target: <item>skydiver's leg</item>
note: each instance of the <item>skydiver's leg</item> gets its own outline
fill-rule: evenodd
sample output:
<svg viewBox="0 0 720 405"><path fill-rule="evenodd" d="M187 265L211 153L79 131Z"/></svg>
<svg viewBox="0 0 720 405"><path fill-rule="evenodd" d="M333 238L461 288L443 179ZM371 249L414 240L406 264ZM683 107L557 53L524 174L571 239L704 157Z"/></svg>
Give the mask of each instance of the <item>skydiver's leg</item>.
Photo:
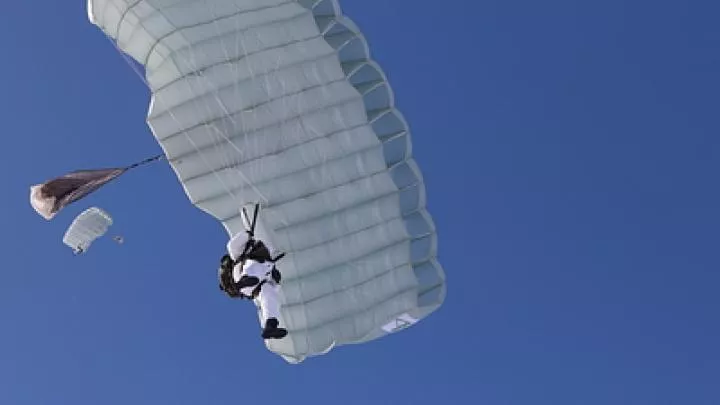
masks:
<svg viewBox="0 0 720 405"><path fill-rule="evenodd" d="M280 310L279 295L275 286L267 282L261 288L259 296L259 300L262 307L262 315L264 322L271 318L280 318Z"/></svg>
<svg viewBox="0 0 720 405"><path fill-rule="evenodd" d="M262 286L259 296L259 300L261 305L261 309L262 319L266 322L262 334L263 339L280 339L286 336L288 332L285 328L280 328L279 325L280 310L279 295L275 286L269 283L267 283Z"/></svg>
<svg viewBox="0 0 720 405"><path fill-rule="evenodd" d="M233 278L241 292L247 296L251 296L253 288L261 281L257 274L263 274L259 272L263 269L255 263L251 263L245 270L248 270L244 273L241 265L236 265L233 269Z"/></svg>

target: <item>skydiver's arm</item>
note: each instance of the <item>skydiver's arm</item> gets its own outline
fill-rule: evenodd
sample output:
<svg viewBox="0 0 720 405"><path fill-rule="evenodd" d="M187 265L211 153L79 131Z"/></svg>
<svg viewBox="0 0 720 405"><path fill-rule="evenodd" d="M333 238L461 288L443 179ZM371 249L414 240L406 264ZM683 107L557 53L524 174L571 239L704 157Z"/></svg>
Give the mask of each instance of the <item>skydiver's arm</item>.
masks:
<svg viewBox="0 0 720 405"><path fill-rule="evenodd" d="M245 248L245 245L248 240L248 235L244 232L239 232L233 236L227 244L227 250L229 254L233 260L237 260L238 258L243 252Z"/></svg>

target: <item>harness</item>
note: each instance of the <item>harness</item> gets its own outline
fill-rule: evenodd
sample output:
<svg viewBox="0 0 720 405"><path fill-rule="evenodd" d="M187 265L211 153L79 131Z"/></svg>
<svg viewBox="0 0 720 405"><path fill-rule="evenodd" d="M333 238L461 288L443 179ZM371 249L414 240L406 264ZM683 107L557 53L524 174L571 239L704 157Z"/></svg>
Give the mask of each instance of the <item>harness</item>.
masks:
<svg viewBox="0 0 720 405"><path fill-rule="evenodd" d="M281 280L281 272L276 268L275 263L280 260L285 256L284 252L273 258L268 249L262 241L254 239L254 232L260 207L259 204L255 204L252 221L251 221L245 208L242 209L242 215L248 237L242 252L235 261L227 254L222 257L218 276L220 289L232 298L251 299L255 299L259 294L263 286L267 281L267 277L261 281L253 276L242 276L238 282L234 281L232 274L234 267L238 265L243 266L246 260L250 259L260 263L271 262L273 265L271 270L264 275L270 275L274 282L279 284ZM250 297L241 292L241 289L257 284L257 285L252 291Z"/></svg>
<svg viewBox="0 0 720 405"><path fill-rule="evenodd" d="M221 261L221 266L219 270L219 288L232 298L248 299L253 300L258 296L263 286L268 280L266 277L259 281L257 277L244 275L238 282L234 281L232 274L234 267L238 265L244 265L246 260L253 260L259 263L269 262L273 263L272 269L264 275L271 277L275 283L280 283L282 277L280 272L274 264L284 257L286 253L282 253L273 258L265 246L261 241L257 241L250 239L246 244L243 251L237 260L233 260L229 255L224 255ZM257 284L253 289L250 296L242 293L241 289L251 286Z"/></svg>

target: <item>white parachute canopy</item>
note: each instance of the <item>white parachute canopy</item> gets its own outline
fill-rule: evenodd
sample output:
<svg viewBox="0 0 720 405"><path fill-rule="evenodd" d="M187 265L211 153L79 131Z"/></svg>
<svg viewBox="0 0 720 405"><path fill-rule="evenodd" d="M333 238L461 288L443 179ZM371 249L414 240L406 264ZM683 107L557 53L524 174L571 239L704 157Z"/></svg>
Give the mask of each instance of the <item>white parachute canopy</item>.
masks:
<svg viewBox="0 0 720 405"><path fill-rule="evenodd" d="M446 292L445 274L437 258L437 232L426 206L425 183L412 154L410 128L395 104L393 92L384 72L370 56L369 47L358 27L341 12L337 0L88 0L89 19L111 39L136 71L152 93L147 122L188 197L195 206L220 221L230 235L245 231L240 207L262 205L255 235L286 255L277 265L282 274L280 324L289 330L287 338L265 342L268 348L293 364L330 351L333 347L370 341L415 325L442 305ZM417 83L417 92L422 97L423 83ZM432 55L418 55L419 61Z"/></svg>
<svg viewBox="0 0 720 405"><path fill-rule="evenodd" d="M85 253L93 242L104 235L112 224L113 220L108 213L101 209L96 207L91 207L78 215L73 221L67 230L63 238L63 243L72 249L75 254Z"/></svg>

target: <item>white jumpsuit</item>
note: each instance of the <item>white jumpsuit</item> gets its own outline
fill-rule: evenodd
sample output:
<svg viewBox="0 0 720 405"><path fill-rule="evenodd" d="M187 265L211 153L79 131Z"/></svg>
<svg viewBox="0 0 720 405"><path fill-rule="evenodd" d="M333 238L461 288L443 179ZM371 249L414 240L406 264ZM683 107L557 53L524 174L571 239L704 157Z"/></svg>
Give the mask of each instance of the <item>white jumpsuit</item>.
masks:
<svg viewBox="0 0 720 405"><path fill-rule="evenodd" d="M263 285L255 302L260 308L261 325L264 326L268 318L275 318L280 322L280 303L278 287L272 279L270 273L273 267L273 263L268 262L262 263L252 260L246 260L243 265L240 263L233 268L233 278L236 283L244 275L257 277L260 281L267 280ZM244 231L237 234L228 242L227 247L228 253L234 261L237 259L243 251L248 238L247 234ZM241 288L241 292L247 296L251 296L253 290L256 286ZM266 245L271 252L270 246Z"/></svg>

